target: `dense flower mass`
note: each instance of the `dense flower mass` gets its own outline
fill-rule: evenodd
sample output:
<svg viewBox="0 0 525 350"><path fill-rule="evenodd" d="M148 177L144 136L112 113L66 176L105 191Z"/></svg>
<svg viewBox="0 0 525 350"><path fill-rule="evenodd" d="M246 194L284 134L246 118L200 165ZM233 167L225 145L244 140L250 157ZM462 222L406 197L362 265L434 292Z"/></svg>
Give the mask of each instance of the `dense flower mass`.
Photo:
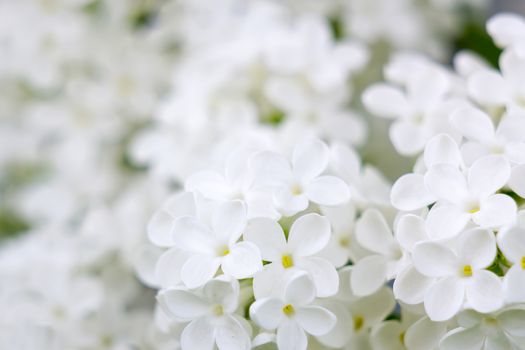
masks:
<svg viewBox="0 0 525 350"><path fill-rule="evenodd" d="M332 349L373 350L525 350L525 18L513 13L496 14L486 22L486 31L499 49L497 66L471 50L452 52L469 21L484 14L491 2L479 0L327 0L217 0L112 1L92 0L0 0L0 234L0 349L42 350L155 349L165 350Z"/></svg>

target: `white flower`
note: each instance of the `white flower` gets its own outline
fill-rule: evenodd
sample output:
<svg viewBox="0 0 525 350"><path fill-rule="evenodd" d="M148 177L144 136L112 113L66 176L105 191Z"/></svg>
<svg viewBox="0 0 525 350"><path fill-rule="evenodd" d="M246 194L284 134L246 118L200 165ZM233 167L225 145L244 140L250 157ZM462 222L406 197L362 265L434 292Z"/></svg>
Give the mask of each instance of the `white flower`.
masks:
<svg viewBox="0 0 525 350"><path fill-rule="evenodd" d="M241 317L234 313L238 306L239 286L236 280L213 279L207 282L200 290L190 291L183 289L167 289L159 292L157 299L167 314L181 321L189 322L182 332L180 343L182 350L205 349L211 350L216 346L221 350L246 350L251 348L250 339L251 331L247 322Z"/></svg>
<svg viewBox="0 0 525 350"><path fill-rule="evenodd" d="M478 70L469 76L467 83L468 92L471 97L482 106L493 108L505 107L522 110L525 108L525 91L522 82L525 77L525 56L520 56L512 49L507 49L500 57L500 64L501 73L490 69L482 69Z"/></svg>
<svg viewBox="0 0 525 350"><path fill-rule="evenodd" d="M471 311L466 311L460 314L457 319L459 327L448 332L441 341L439 345L439 349L446 350L467 349L478 350L498 350L502 349L517 350L524 349L525 339L525 310L518 308L505 309L492 315L481 314Z"/></svg>
<svg viewBox="0 0 525 350"><path fill-rule="evenodd" d="M281 225L267 218L257 218L250 221L244 234L244 239L249 242L253 242L260 250L262 259L271 263L264 266L264 268L255 275L253 283L254 293L256 298L271 296L283 288L283 282L290 273L299 270L306 271L311 277L314 283L319 297L325 297L333 295L337 292L339 283L338 276L334 266L328 261L316 256L327 244L330 238L330 223L326 218L317 214L311 213L299 217L291 226L287 241Z"/></svg>
<svg viewBox="0 0 525 350"><path fill-rule="evenodd" d="M439 200L431 209L427 218L427 226L429 234L433 239L444 239L453 237L459 232L471 221L483 228L497 228L512 223L516 216L516 204L510 196L495 193L506 184L510 176L510 167L507 161L501 156L490 155L479 159L473 163L465 176L458 168L448 164L438 164L432 167L425 175L424 180L426 188Z"/></svg>
<svg viewBox="0 0 525 350"><path fill-rule="evenodd" d="M492 312L503 306L503 291L501 279L490 271L485 270L493 261L496 256L496 241L493 233L480 229L472 229L461 233L456 243L456 249L452 249L442 244L434 242L423 242L416 245L412 255L414 267L424 276L435 278L434 282L425 293L424 302L425 310L432 321L442 321L450 319L460 311L466 301L468 306L480 312Z"/></svg>
<svg viewBox="0 0 525 350"><path fill-rule="evenodd" d="M345 267L339 271L340 281L340 287L338 293L332 298L318 299L317 304L324 307L333 313L336 317L337 321L333 329L325 335L316 337L318 341L325 345L333 348L364 349L369 349L369 330L384 320L395 309L395 301L391 289L385 286L380 288L377 292L365 297L358 297L352 292L351 283L351 279L352 267Z"/></svg>
<svg viewBox="0 0 525 350"><path fill-rule="evenodd" d="M257 185L270 188L273 192L275 207L286 216L291 216L306 209L310 201L322 205L332 206L343 204L350 199L349 187L339 178L328 175L321 175L327 167L329 159L329 149L324 143L316 139L311 139L298 143L293 152L291 168L287 159L276 153L268 152L262 152L254 156L253 161L254 171L257 177Z"/></svg>
<svg viewBox="0 0 525 350"><path fill-rule="evenodd" d="M356 261L360 258L365 256L370 253L358 244L355 234L355 223L357 214L355 206L351 202L344 205L335 207L321 207L322 214L329 220L332 227L332 234L328 243L317 255L331 262L337 268L346 265L349 260Z"/></svg>
<svg viewBox="0 0 525 350"><path fill-rule="evenodd" d="M285 287L284 292L281 297L270 297L257 299L250 307L250 317L260 326L264 329L270 330L277 329L277 345L280 350L296 349L299 350L306 350L308 342L306 333L318 336L328 333L334 326L336 322L335 315L323 307L315 305L311 305L315 298L316 294L315 286L308 274L304 273L299 273L292 277Z"/></svg>
<svg viewBox="0 0 525 350"><path fill-rule="evenodd" d="M521 211L519 214L519 219L517 224L511 227L503 229L498 233L497 237L498 245L508 262L514 264L506 273L503 280L503 284L505 292L505 297L507 302L512 303L525 302L525 293L523 292L525 287L525 212Z"/></svg>
<svg viewBox="0 0 525 350"><path fill-rule="evenodd" d="M391 230L382 214L377 209L367 209L356 223L356 236L360 245L372 252L372 254L357 261L353 268L351 283L353 291L356 295L361 296L369 295L377 291L386 282L394 278L403 267L404 263L404 256L403 251L394 237Z"/></svg>
<svg viewBox="0 0 525 350"><path fill-rule="evenodd" d="M370 86L364 93L362 98L365 105L370 112L377 116L394 120L389 132L390 139L398 152L403 155L414 155L422 150L429 138L450 128L442 122L444 111L442 105L446 100L446 95L449 91L451 83L448 75L438 66L428 64L424 69L411 73L406 84L406 90L390 84L380 83Z"/></svg>
<svg viewBox="0 0 525 350"><path fill-rule="evenodd" d="M248 218L255 217L267 217L278 219L280 215L275 210L272 205L272 198L270 194L266 192L254 189L253 185L254 177L253 170L248 166L248 161L253 151L249 149L240 148L230 154L226 160L224 168L224 174L216 171L207 170L195 173L188 178L185 183L185 189L188 191L197 191L206 197L215 200L231 200L238 199L243 200L246 204L248 212Z"/></svg>
<svg viewBox="0 0 525 350"><path fill-rule="evenodd" d="M487 114L476 108L472 107L466 107L458 110L451 115L450 119L452 124L468 141L461 146L462 156L468 166L476 160L488 154L500 154L506 157L510 161L514 163L521 164L525 164L525 116L523 112L504 113L496 129L494 127L491 117Z"/></svg>
<svg viewBox="0 0 525 350"><path fill-rule="evenodd" d="M238 279L251 277L262 268L262 261L258 248L251 242L238 242L246 225L246 209L244 204L238 200L216 204L211 208L197 208L201 210L211 210L207 220L190 216L185 216L174 220L172 230L174 247L187 253L189 257L180 268L182 282L189 288L193 288L201 286L213 277L220 267L225 274Z"/></svg>

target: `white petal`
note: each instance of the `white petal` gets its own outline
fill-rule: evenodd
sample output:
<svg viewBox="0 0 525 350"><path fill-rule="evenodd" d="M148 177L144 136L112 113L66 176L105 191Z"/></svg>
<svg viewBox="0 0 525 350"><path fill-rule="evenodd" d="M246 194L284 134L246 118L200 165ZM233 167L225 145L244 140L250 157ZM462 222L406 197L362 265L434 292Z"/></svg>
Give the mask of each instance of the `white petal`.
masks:
<svg viewBox="0 0 525 350"><path fill-rule="evenodd" d="M505 146L505 154L509 160L510 162L518 164L525 164L525 142L508 142Z"/></svg>
<svg viewBox="0 0 525 350"><path fill-rule="evenodd" d="M369 250L380 254L387 255L396 247L396 243L394 239L391 231L386 221L381 213L376 209L367 209L358 220L356 226L356 237L360 245Z"/></svg>
<svg viewBox="0 0 525 350"><path fill-rule="evenodd" d="M283 216L292 216L308 208L309 201L308 197L303 193L296 195L291 192L290 188L286 187L281 187L274 192L274 202L276 209L280 211Z"/></svg>
<svg viewBox="0 0 525 350"><path fill-rule="evenodd" d="M286 278L288 275L285 270L282 266L280 262L273 263L263 266L263 269L254 275L253 284L254 295L256 299L268 297L282 297L283 292L286 281Z"/></svg>
<svg viewBox="0 0 525 350"><path fill-rule="evenodd" d="M424 303L425 309L430 319L434 321L445 321L450 319L458 313L464 301L465 295L465 288L456 277L449 277L437 281L429 290L425 296Z"/></svg>
<svg viewBox="0 0 525 350"><path fill-rule="evenodd" d="M318 303L336 316L336 321L335 326L327 333L321 336L317 336L317 339L324 345L334 348L341 348L345 346L353 335L352 331L347 328L354 322L348 310L343 303L334 300L324 299Z"/></svg>
<svg viewBox="0 0 525 350"><path fill-rule="evenodd" d="M238 282L235 280L221 279L213 279L204 285L202 291L208 303L212 305L217 304L221 304L226 312L230 313L234 312L238 305L239 287L240 289Z"/></svg>
<svg viewBox="0 0 525 350"><path fill-rule="evenodd" d="M321 176L312 180L306 185L304 190L307 197L313 202L322 205L331 206L340 205L350 200L350 192L347 184L342 180L334 176Z"/></svg>
<svg viewBox="0 0 525 350"><path fill-rule="evenodd" d="M437 164L441 164L443 163L451 165L455 167L459 166L461 162L461 156L458 145L454 139L446 134L441 134L434 137L428 141L425 147L424 156L424 161L427 168L428 169Z"/></svg>
<svg viewBox="0 0 525 350"><path fill-rule="evenodd" d="M188 258L188 254L181 250L177 248L171 248L162 254L158 261L156 265L156 277L159 283L163 288L173 286L178 286L181 282L181 271Z"/></svg>
<svg viewBox="0 0 525 350"><path fill-rule="evenodd" d="M170 289L159 292L157 298L162 308L165 310L167 314L171 315L181 320L193 320L206 314L209 310L209 305L200 297L189 291L174 289Z"/></svg>
<svg viewBox="0 0 525 350"><path fill-rule="evenodd" d="M466 288L466 295L469 305L475 310L482 313L492 312L498 310L503 304L503 290L502 283L499 277L490 271L481 270L475 272Z"/></svg>
<svg viewBox="0 0 525 350"><path fill-rule="evenodd" d="M525 31L525 22L522 16L514 13L499 13L489 19L486 25L487 31L494 40L500 47L504 47L512 45L522 38Z"/></svg>
<svg viewBox="0 0 525 350"><path fill-rule="evenodd" d="M263 152L256 153L250 160L249 164L255 176L254 183L255 186L268 186L266 185L274 186L290 180L292 177L292 172L290 164L286 158L277 153L268 151L261 151Z"/></svg>
<svg viewBox="0 0 525 350"><path fill-rule="evenodd" d="M235 200L233 201L229 201L219 204L217 208L214 210L212 218L212 228L215 235L219 240L225 244L233 244L241 235L246 225L246 217L247 213L245 204L239 200Z"/></svg>
<svg viewBox="0 0 525 350"><path fill-rule="evenodd" d="M461 133L466 138L472 141L477 141L483 143L489 143L493 141L495 132L491 118L487 114L476 108L472 107L467 107L456 110L450 117L450 121L457 131Z"/></svg>
<svg viewBox="0 0 525 350"><path fill-rule="evenodd" d="M517 225L509 229L501 230L498 234L497 238L499 247L504 254L507 260L513 263L519 263L522 257L525 256L525 228Z"/></svg>
<svg viewBox="0 0 525 350"><path fill-rule="evenodd" d="M426 232L425 221L420 217L416 215L410 214L406 214L399 218L396 228L396 238L400 245L407 251L411 252L416 244L422 241L429 240Z"/></svg>
<svg viewBox="0 0 525 350"><path fill-rule="evenodd" d="M489 146L481 144L477 142L471 141L473 142L467 141L462 144L461 149L461 154L463 158L465 165L470 166L476 161L481 158L490 154L491 154L491 150L490 150Z"/></svg>
<svg viewBox="0 0 525 350"><path fill-rule="evenodd" d="M484 197L494 193L505 185L510 177L511 168L508 162L503 156L491 155L482 158L473 163L468 172L468 186L471 193Z"/></svg>
<svg viewBox="0 0 525 350"><path fill-rule="evenodd" d="M454 252L447 247L441 244L433 242L422 242L415 246L412 256L414 267L422 274L429 277L441 277L455 275L459 266L458 259Z"/></svg>
<svg viewBox="0 0 525 350"><path fill-rule="evenodd" d="M222 324L216 330L215 337L217 346L219 350L247 350L251 349L251 343L250 338L244 328L234 317L228 316Z"/></svg>
<svg viewBox="0 0 525 350"><path fill-rule="evenodd" d="M146 244L139 247L136 254L134 254L133 265L137 275L142 282L149 286L154 287L158 287L159 282L156 275L155 270L156 264L160 257L163 253L163 249L157 247L150 244Z"/></svg>
<svg viewBox="0 0 525 350"><path fill-rule="evenodd" d="M487 230L475 228L463 232L458 239L457 253L461 264L470 265L475 269L481 269L490 266L495 259L497 251L495 238L493 233Z"/></svg>
<svg viewBox="0 0 525 350"><path fill-rule="evenodd" d="M207 320L206 318L201 318L191 322L183 331L181 335L180 345L182 350L213 350L215 341L214 336L214 330L211 324Z"/></svg>
<svg viewBox="0 0 525 350"><path fill-rule="evenodd" d="M296 178L304 181L308 181L318 176L326 169L330 155L330 152L325 143L317 139L309 139L302 142L298 143L294 149L292 157L293 172Z"/></svg>
<svg viewBox="0 0 525 350"><path fill-rule="evenodd" d="M216 258L212 256L206 255L192 255L186 262L183 267L181 271L181 278L184 284L190 289L200 287L208 281L214 276L218 269L220 265L220 258Z"/></svg>
<svg viewBox="0 0 525 350"><path fill-rule="evenodd" d="M220 174L216 172L212 171L202 171L189 176L185 183L185 190L191 192L198 191L207 198L218 199L216 200L227 198L230 188L224 177Z"/></svg>
<svg viewBox="0 0 525 350"><path fill-rule="evenodd" d="M525 337L525 310L521 309L513 309L505 311L498 315L498 320L505 331L514 336L519 337Z"/></svg>
<svg viewBox="0 0 525 350"><path fill-rule="evenodd" d="M496 133L498 139L503 140L507 142L520 142L525 141L525 121L523 111L518 112L513 112L504 114L498 125Z"/></svg>
<svg viewBox="0 0 525 350"><path fill-rule="evenodd" d="M390 321L386 321L374 327L370 335L370 341L374 350L403 350L404 346L401 340L401 335L403 332L400 322L391 320Z"/></svg>
<svg viewBox="0 0 525 350"><path fill-rule="evenodd" d="M298 268L308 272L315 285L318 297L327 297L336 294L339 286L339 277L335 268L330 262L318 257L305 257L298 260L296 264Z"/></svg>
<svg viewBox="0 0 525 350"><path fill-rule="evenodd" d="M364 327L369 327L377 324L384 320L387 316L393 312L396 304L391 288L385 286L379 289L379 291L371 295L359 299L358 303L352 303L349 305L353 315L361 315L364 319Z"/></svg>
<svg viewBox="0 0 525 350"><path fill-rule="evenodd" d="M480 203L480 210L472 216L474 222L484 228L499 228L499 227L512 224L516 220L517 212L517 208L516 204L512 198L503 194L496 194L488 197Z"/></svg>
<svg viewBox="0 0 525 350"><path fill-rule="evenodd" d="M385 84L376 84L366 89L362 96L362 100L366 108L373 114L379 117L392 118L399 118L408 114L409 106L406 98L402 91L392 86Z"/></svg>
<svg viewBox="0 0 525 350"><path fill-rule="evenodd" d="M249 221L244 235L244 239L254 243L259 248L263 260L270 261L279 261L287 246L284 233L280 225L273 220L266 218L256 218Z"/></svg>
<svg viewBox="0 0 525 350"><path fill-rule="evenodd" d="M428 205L435 201L434 196L425 188L423 176L418 174L407 174L400 177L393 185L391 193L391 201L393 206L400 210L409 211L419 209Z"/></svg>
<svg viewBox="0 0 525 350"><path fill-rule="evenodd" d="M519 166L515 166L512 170L512 173L508 183L510 188L520 196L520 197L525 198L525 165L517 165Z"/></svg>
<svg viewBox="0 0 525 350"><path fill-rule="evenodd" d="M174 195L165 202L162 209L155 213L149 222L147 227L148 237L154 244L163 247L171 247L173 244L172 232L174 220L176 217L189 216L195 215L195 203L193 194L188 192L182 192Z"/></svg>
<svg viewBox="0 0 525 350"><path fill-rule="evenodd" d="M294 274L285 286L284 297L285 302L297 306L310 304L314 299L316 295L316 291L314 283L312 279L308 274L304 272L297 273L299 274Z"/></svg>
<svg viewBox="0 0 525 350"><path fill-rule="evenodd" d="M426 138L425 131L422 126L412 123L404 121L397 121L399 122L394 122L389 131L389 136L395 148L401 155L408 156L413 156L423 150L426 142Z"/></svg>
<svg viewBox="0 0 525 350"><path fill-rule="evenodd" d="M318 306L307 306L296 309L296 319L299 324L306 332L315 336L319 336L323 335L327 333L334 327L336 322L336 318L334 314L322 307Z"/></svg>
<svg viewBox="0 0 525 350"><path fill-rule="evenodd" d="M336 174L340 176L346 180L354 180L358 178L360 174L361 168L361 161L359 156L357 152L353 149L344 144L340 143L336 143L332 146L331 150L333 162L333 167L335 168Z"/></svg>
<svg viewBox="0 0 525 350"><path fill-rule="evenodd" d="M240 242L232 246L230 252L223 259L221 267L224 273L237 279L242 279L252 277L257 272L262 269L262 259L259 250L255 244L250 242Z"/></svg>
<svg viewBox="0 0 525 350"><path fill-rule="evenodd" d="M439 349L444 350L455 350L459 349L470 350L478 350L483 349L483 345L485 340L485 335L482 330L478 327L474 327L467 329L457 328L447 333L441 341Z"/></svg>
<svg viewBox="0 0 525 350"><path fill-rule="evenodd" d="M468 214L462 211L457 207L453 205L441 205L432 207L427 217L426 224L426 229L430 238L434 240L440 240L455 237L467 224L470 220L471 215Z"/></svg>
<svg viewBox="0 0 525 350"><path fill-rule="evenodd" d="M293 223L289 233L288 242L288 247L295 256L307 256L312 255L322 250L327 244L330 238L331 233L329 221L324 217L314 213L301 216Z"/></svg>
<svg viewBox="0 0 525 350"><path fill-rule="evenodd" d="M413 305L423 303L425 294L433 282L433 279L425 276L420 273L410 265L398 275L394 282L393 287L394 294L396 298L407 304Z"/></svg>
<svg viewBox="0 0 525 350"><path fill-rule="evenodd" d="M446 72L439 67L429 65L409 79L407 86L407 90L412 103L414 103L417 110L426 110L434 106L442 100L449 88L450 82Z"/></svg>
<svg viewBox="0 0 525 350"><path fill-rule="evenodd" d="M437 348L439 342L448 329L446 323L437 322L433 322L427 317L423 317L410 326L405 333L404 342L407 348L410 349L432 350Z"/></svg>
<svg viewBox="0 0 525 350"><path fill-rule="evenodd" d="M264 329L268 330L272 330L277 328L282 321L284 316L282 309L284 305L282 301L276 298L263 298L255 301L250 307L250 315L251 319Z"/></svg>
<svg viewBox="0 0 525 350"><path fill-rule="evenodd" d="M434 196L441 200L454 203L458 203L467 197L467 183L463 174L459 170L458 168L447 164L438 164L429 169L425 175L424 180L426 186Z"/></svg>
<svg viewBox="0 0 525 350"><path fill-rule="evenodd" d="M501 75L496 72L486 69L488 70L479 70L473 73L469 78L467 82L467 88L470 96L471 96L482 105L487 106L497 106L505 104L509 95L506 83Z"/></svg>
<svg viewBox="0 0 525 350"><path fill-rule="evenodd" d="M522 292L525 290L525 269L523 269L520 263L519 263L512 266L506 273L504 277L503 284L505 299L506 303L525 303L525 293Z"/></svg>
<svg viewBox="0 0 525 350"><path fill-rule="evenodd" d="M172 235L175 246L185 251L208 254L213 252L211 238L213 235L210 229L196 219L197 218L190 217L182 217L174 220L173 231L173 235Z"/></svg>
<svg viewBox="0 0 525 350"><path fill-rule="evenodd" d="M277 341L278 349L295 350L306 350L308 342L306 334L296 321L292 320L285 320L279 327L277 331Z"/></svg>
<svg viewBox="0 0 525 350"><path fill-rule="evenodd" d="M386 281L387 266L385 260L382 256L372 255L359 260L353 267L351 277L351 287L354 294L358 296L366 296L376 292Z"/></svg>

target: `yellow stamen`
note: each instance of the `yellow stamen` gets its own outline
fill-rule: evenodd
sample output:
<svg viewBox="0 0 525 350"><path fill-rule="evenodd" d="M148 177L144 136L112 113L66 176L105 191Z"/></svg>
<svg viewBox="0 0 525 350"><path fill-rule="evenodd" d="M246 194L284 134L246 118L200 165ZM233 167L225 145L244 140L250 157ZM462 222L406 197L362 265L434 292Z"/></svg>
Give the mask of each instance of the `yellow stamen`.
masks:
<svg viewBox="0 0 525 350"><path fill-rule="evenodd" d="M473 273L471 265L465 265L463 268L463 275L466 277L471 277Z"/></svg>
<svg viewBox="0 0 525 350"><path fill-rule="evenodd" d="M361 316L355 316L353 320L354 320L354 330L357 331L358 331L363 327L364 323L364 318Z"/></svg>
<svg viewBox="0 0 525 350"><path fill-rule="evenodd" d="M339 244L344 247L348 247L350 243L350 241L349 237L341 237L339 241Z"/></svg>
<svg viewBox="0 0 525 350"><path fill-rule="evenodd" d="M283 255L282 258L282 264L284 268L289 268L293 266L294 265L292 256L290 255Z"/></svg>
<svg viewBox="0 0 525 350"><path fill-rule="evenodd" d="M405 332L401 332L399 335L399 339L402 345L406 344L405 343Z"/></svg>
<svg viewBox="0 0 525 350"><path fill-rule="evenodd" d="M525 269L525 256L522 256L521 261L521 266L524 271Z"/></svg>
<svg viewBox="0 0 525 350"><path fill-rule="evenodd" d="M218 304L213 307L213 314L216 316L221 316L225 313L224 312L222 305Z"/></svg>
<svg viewBox="0 0 525 350"><path fill-rule="evenodd" d="M293 184L290 190L293 195L299 195L303 192L302 187L298 184Z"/></svg>
<svg viewBox="0 0 525 350"><path fill-rule="evenodd" d="M218 256L225 256L229 254L230 252L229 247L225 245L220 247L219 247L217 251Z"/></svg>
<svg viewBox="0 0 525 350"><path fill-rule="evenodd" d="M473 208L467 211L469 212L467 213L474 214L480 211L480 210L479 206L477 206Z"/></svg>
<svg viewBox="0 0 525 350"><path fill-rule="evenodd" d="M282 310L285 315L289 316L293 314L294 314L295 311L293 306L290 304L288 304L284 306Z"/></svg>

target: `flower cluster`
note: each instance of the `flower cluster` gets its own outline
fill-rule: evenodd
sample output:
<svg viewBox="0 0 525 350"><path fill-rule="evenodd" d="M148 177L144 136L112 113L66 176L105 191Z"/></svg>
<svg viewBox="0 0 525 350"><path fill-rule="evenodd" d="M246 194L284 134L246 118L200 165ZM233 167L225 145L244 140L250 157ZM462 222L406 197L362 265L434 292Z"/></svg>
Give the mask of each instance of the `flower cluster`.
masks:
<svg viewBox="0 0 525 350"><path fill-rule="evenodd" d="M392 120L388 136L400 155L417 157L413 171L403 175L391 186L376 168L364 164L354 146L322 134L304 135L290 148L289 135L274 131L266 135L270 143L252 139L237 145L219 161L186 176L182 187L152 217L147 228L150 241L159 248L157 257L141 261L144 278L159 289L157 300L169 326L178 329L181 349L243 349L273 347L280 349L335 348L362 349L522 349L524 344L525 300L525 215L524 204L525 107L521 89L525 58L521 53L522 37L509 35L508 26L523 26L525 21L515 16L501 15L490 19L487 30L504 49L500 59L501 72L492 68L480 58L468 53L457 54L454 71L417 54L403 53L395 54L383 72L388 82L371 84L363 93L362 101L371 114Z"/></svg>
<svg viewBox="0 0 525 350"><path fill-rule="evenodd" d="M0 304L0 348L29 350L216 349L337 349L382 350L525 349L525 33L525 18L505 13L488 20L487 31L502 51L498 70L471 52L457 53L453 69L438 62L450 59L452 42L466 22L485 9L489 0L323 0L164 0L21 0L0 2ZM388 135L381 134L381 122L388 123ZM376 82L381 69L385 80ZM401 165L413 162L411 171Z"/></svg>

